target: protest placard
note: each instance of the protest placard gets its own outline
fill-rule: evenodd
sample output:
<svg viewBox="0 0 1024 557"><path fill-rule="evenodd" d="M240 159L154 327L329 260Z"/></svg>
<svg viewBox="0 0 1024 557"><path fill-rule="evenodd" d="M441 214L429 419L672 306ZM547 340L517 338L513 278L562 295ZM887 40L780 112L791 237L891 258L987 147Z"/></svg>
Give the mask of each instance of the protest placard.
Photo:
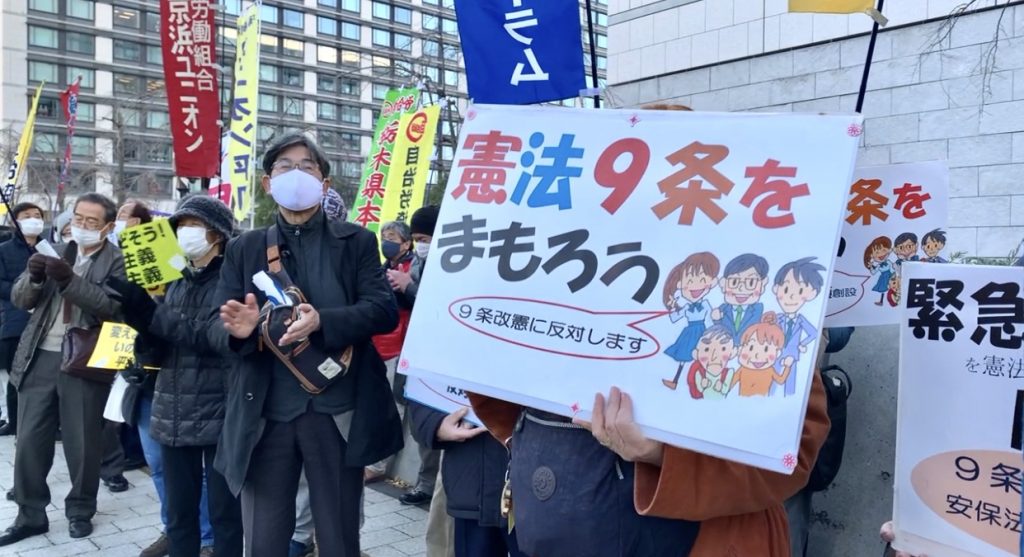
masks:
<svg viewBox="0 0 1024 557"><path fill-rule="evenodd" d="M134 344L137 332L127 325L118 323L104 322L92 354L87 365L94 368L113 370L121 370L127 368L130 363L134 361Z"/></svg>
<svg viewBox="0 0 1024 557"><path fill-rule="evenodd" d="M794 468L833 257L837 247L846 190L833 184L850 182L860 127L860 115L780 114L723 114L665 111L478 106L468 111L398 371L565 415L589 416L595 393L619 386L634 397L637 421L652 438L788 474Z"/></svg>
<svg viewBox="0 0 1024 557"><path fill-rule="evenodd" d="M129 280L145 288L149 288L168 283L181 278L186 262L175 235L167 219L156 219L151 222L126 229L119 234L119 241L123 254L126 274Z"/></svg>
<svg viewBox="0 0 1024 557"><path fill-rule="evenodd" d="M949 172L945 161L930 162L857 168L848 195L841 236L829 298L825 325L830 327L896 324L900 318L900 274L904 261L923 261L943 263L948 261L945 229L947 225Z"/></svg>
<svg viewBox="0 0 1024 557"><path fill-rule="evenodd" d="M482 423L472 410L468 397L463 389L448 385L441 384L422 378L412 377L407 380L404 393L407 398L439 411L449 414L461 409L468 408L469 412L464 420L478 425Z"/></svg>
<svg viewBox="0 0 1024 557"><path fill-rule="evenodd" d="M895 546L914 555L979 557L1018 556L1021 503L1021 414L1024 407L1024 300L1021 296L1024 268L906 263L902 279L906 298L900 321L900 356L894 508Z"/></svg>

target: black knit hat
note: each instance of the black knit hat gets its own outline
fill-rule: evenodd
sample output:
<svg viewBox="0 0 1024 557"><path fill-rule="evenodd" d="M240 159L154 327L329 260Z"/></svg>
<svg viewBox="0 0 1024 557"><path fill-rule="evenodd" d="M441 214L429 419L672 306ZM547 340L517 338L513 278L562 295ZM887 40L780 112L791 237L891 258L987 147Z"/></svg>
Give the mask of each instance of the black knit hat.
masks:
<svg viewBox="0 0 1024 557"><path fill-rule="evenodd" d="M169 220L173 229L177 229L179 220L184 217L193 217L199 219L211 229L222 235L225 240L229 239L234 235L235 223L232 211L220 200L205 194L198 193L186 197L181 200L176 210Z"/></svg>
<svg viewBox="0 0 1024 557"><path fill-rule="evenodd" d="M435 205L430 205L419 208L411 217L410 225L412 234L421 234L429 236L433 236L439 212L439 207Z"/></svg>

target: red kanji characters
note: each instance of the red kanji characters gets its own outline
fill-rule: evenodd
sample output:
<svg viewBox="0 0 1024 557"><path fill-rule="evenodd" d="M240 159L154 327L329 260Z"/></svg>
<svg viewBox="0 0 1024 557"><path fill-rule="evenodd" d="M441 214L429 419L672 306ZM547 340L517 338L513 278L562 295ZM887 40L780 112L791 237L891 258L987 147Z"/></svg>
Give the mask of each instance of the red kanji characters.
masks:
<svg viewBox="0 0 1024 557"><path fill-rule="evenodd" d="M860 179L850 187L850 193L853 197L847 204L848 215L846 221L851 224L855 224L860 219L860 224L867 225L871 224L873 217L883 221L887 220L888 216L884 210L889 198L877 191L882 185L882 181L878 179Z"/></svg>
<svg viewBox="0 0 1024 557"><path fill-rule="evenodd" d="M713 201L731 192L735 184L716 169L715 165L723 161L729 154L728 146L721 145L706 145L695 141L665 158L674 165L683 165L683 169L658 182L659 189L667 198L651 208L659 219L663 219L679 208L679 224L691 225L698 209L717 224L728 214ZM706 179L715 189L706 189L702 187ZM686 187L681 185L687 181Z"/></svg>
<svg viewBox="0 0 1024 557"><path fill-rule="evenodd" d="M369 200L375 197L383 198L385 193L384 174L380 172L372 172L368 178L366 184L361 193L362 196Z"/></svg>
<svg viewBox="0 0 1024 557"><path fill-rule="evenodd" d="M378 152L371 157L373 157L371 162L375 172L380 170L382 166L389 167L391 163L391 152L382 146Z"/></svg>
<svg viewBox="0 0 1024 557"><path fill-rule="evenodd" d="M507 173L506 169L516 167L515 162L505 160L509 152L519 152L522 148L522 141L519 137L503 135L498 130L493 130L486 134L471 134L466 139L462 149L472 149L473 153L470 158L459 161L458 167L467 167L463 172L459 185L452 193L453 197L458 198L467 193L467 200L474 203L504 203L507 198L507 192L503 189L506 181Z"/></svg>
<svg viewBox="0 0 1024 557"><path fill-rule="evenodd" d="M796 197L808 196L810 193L807 184L791 185L788 181L774 178L795 178L797 171L797 167L781 167L778 160L768 159L762 167L747 167L745 176L754 179L740 201L742 205L749 207L757 198L762 197L753 210L753 223L762 228L777 228L794 225L795 221L794 215L790 212L792 199ZM768 211L773 207L785 212L785 214L769 215Z"/></svg>
<svg viewBox="0 0 1024 557"><path fill-rule="evenodd" d="M894 205L896 210L901 210L905 218L910 219L915 219L925 216L926 212L923 206L924 202L930 199L931 195L927 193L921 193L923 189L922 186L909 183L905 183L902 187L896 188L893 192L896 197Z"/></svg>
<svg viewBox="0 0 1024 557"><path fill-rule="evenodd" d="M371 200L367 199L364 205L359 206L357 209L358 213L354 220L359 226L367 227L369 223L379 223L380 220L379 215L381 207L376 205L373 205Z"/></svg>
<svg viewBox="0 0 1024 557"><path fill-rule="evenodd" d="M392 144L396 141L399 125L399 121L395 121L391 122L381 131L380 135L379 142L383 144Z"/></svg>

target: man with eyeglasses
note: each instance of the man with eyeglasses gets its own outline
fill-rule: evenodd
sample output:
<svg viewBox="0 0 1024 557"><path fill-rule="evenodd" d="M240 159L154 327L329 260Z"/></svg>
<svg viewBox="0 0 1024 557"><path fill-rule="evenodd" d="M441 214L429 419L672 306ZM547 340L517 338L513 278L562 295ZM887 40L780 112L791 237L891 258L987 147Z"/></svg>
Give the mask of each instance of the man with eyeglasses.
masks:
<svg viewBox="0 0 1024 557"><path fill-rule="evenodd" d="M120 320L121 307L102 286L110 276L126 277L121 251L106 240L113 227L117 208L111 200L99 194L87 192L75 201L71 226L72 241L57 248L63 252L58 258L35 253L28 260L26 270L13 285L12 300L22 310L32 310L32 315L21 337L12 368L12 380L19 392L19 436L15 454L14 490L19 512L13 525L0 535L0 547L49 531L46 509L51 499L46 479L53 462L58 419L62 430L62 441L72 486L64 502L70 538L82 538L92 533L103 452L103 411L111 384L61 372L62 353L68 329L94 329L106 321Z"/></svg>
<svg viewBox="0 0 1024 557"><path fill-rule="evenodd" d="M283 138L264 155L262 185L279 207L276 222L268 228L246 233L228 245L216 299L223 301L219 315L231 338L229 348L237 354L235 387L230 392L216 465L236 494L241 493L246 546L253 557L287 555L295 523L295 504L300 472L304 471L308 480L317 546L321 555L358 557L363 467L396 453L402 446L401 425L383 362L371 343L372 336L392 331L399 321L396 302L381 266L375 234L357 225L326 217L320 204L330 183L328 162L320 149L302 134ZM290 297L292 306L273 304Z"/></svg>
<svg viewBox="0 0 1024 557"><path fill-rule="evenodd" d="M743 332L750 326L760 322L763 312L763 305L759 301L765 290L769 266L764 257L750 253L737 256L726 265L720 283L725 303L712 311L711 316L715 324L723 325L730 333L738 345Z"/></svg>

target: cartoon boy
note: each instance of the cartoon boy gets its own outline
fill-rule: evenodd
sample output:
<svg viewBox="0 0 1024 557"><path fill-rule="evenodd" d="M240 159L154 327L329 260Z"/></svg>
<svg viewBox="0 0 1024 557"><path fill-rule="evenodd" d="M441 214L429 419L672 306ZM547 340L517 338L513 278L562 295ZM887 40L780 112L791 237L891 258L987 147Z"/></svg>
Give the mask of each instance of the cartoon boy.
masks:
<svg viewBox="0 0 1024 557"><path fill-rule="evenodd" d="M791 356L794 361L798 361L800 357L818 337L818 332L808 319L799 312L805 304L815 299L819 294L823 285L822 271L826 268L814 261L815 257L807 257L786 264L780 268L774 279L773 292L782 311L778 323L784 334L784 339L780 361ZM772 395L780 388L784 388L784 396L796 394L796 373L790 373L783 386L773 383L771 387ZM782 374L782 364L779 360L776 364L776 370Z"/></svg>
<svg viewBox="0 0 1024 557"><path fill-rule="evenodd" d="M893 243L894 247L893 251L896 256L896 261L894 262L897 272L901 269L902 263L908 261L919 261L919 257L916 254L918 247L918 238L915 233L906 232L897 236Z"/></svg>
<svg viewBox="0 0 1024 557"><path fill-rule="evenodd" d="M760 322L764 305L758 302L766 287L769 265L763 257L750 253L737 256L726 265L720 285L726 302L711 312L712 321L725 327L733 337L734 341L739 344L743 331L752 325Z"/></svg>
<svg viewBox="0 0 1024 557"><path fill-rule="evenodd" d="M938 255L944 248L946 244L946 236L944 231L940 229L935 229L925 234L922 238L922 248L926 256L921 260L932 263L947 263L948 261Z"/></svg>
<svg viewBox="0 0 1024 557"><path fill-rule="evenodd" d="M730 332L724 327L720 325L714 325L704 332L692 353L693 363L690 368L688 380L691 396L695 399L723 399L727 396L730 385L730 381L728 364L734 357L736 353L736 347Z"/></svg>

